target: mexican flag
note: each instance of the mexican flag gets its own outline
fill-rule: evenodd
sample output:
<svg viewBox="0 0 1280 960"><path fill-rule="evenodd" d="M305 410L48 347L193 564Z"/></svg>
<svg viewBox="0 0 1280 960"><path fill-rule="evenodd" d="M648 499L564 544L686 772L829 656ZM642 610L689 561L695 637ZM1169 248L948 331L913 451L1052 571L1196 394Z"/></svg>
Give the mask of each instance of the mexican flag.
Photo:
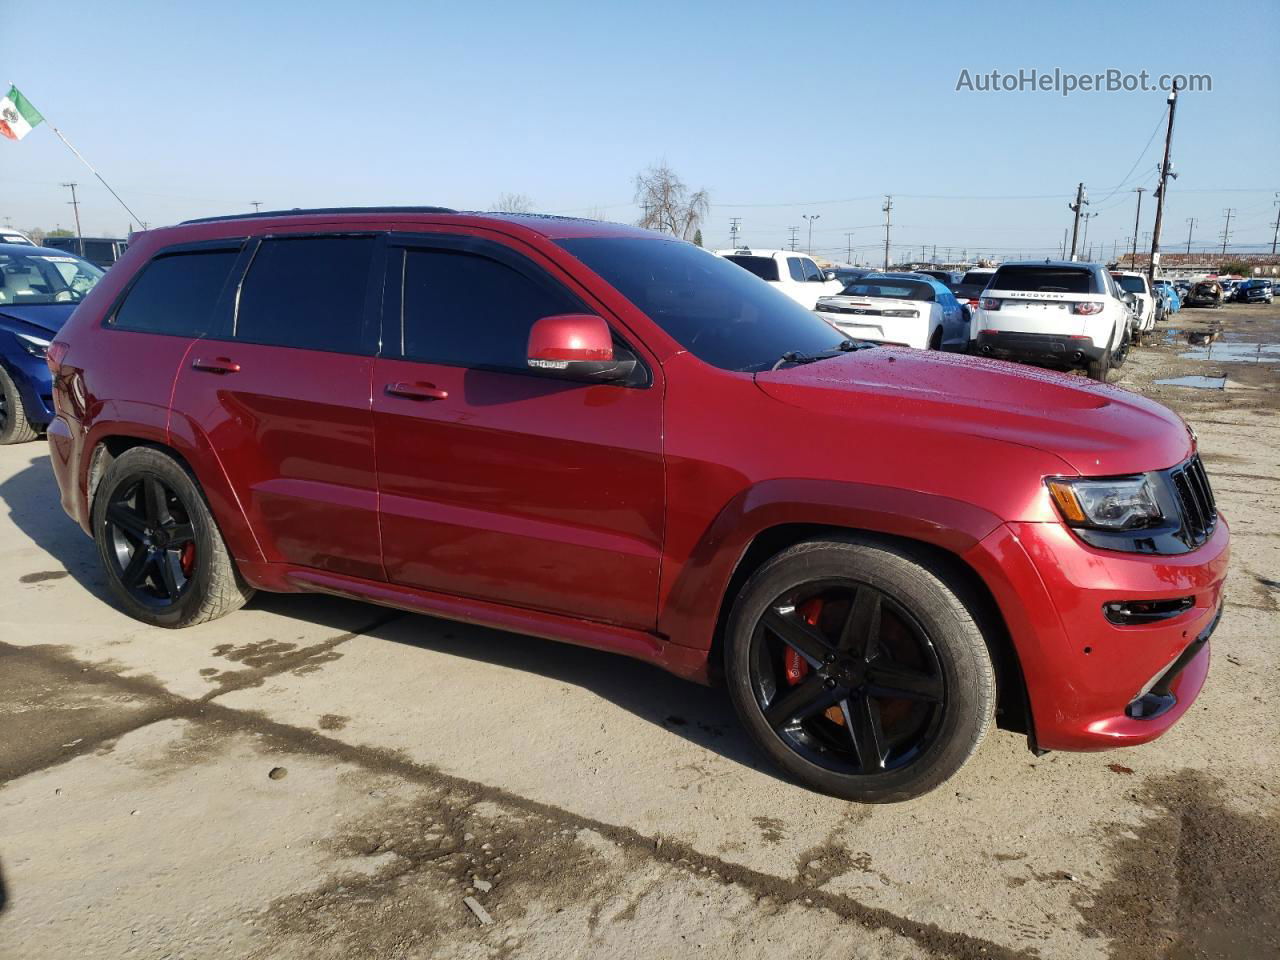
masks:
<svg viewBox="0 0 1280 960"><path fill-rule="evenodd" d="M21 140L37 125L45 119L27 100L15 86L11 86L6 96L0 100L0 133L11 140Z"/></svg>

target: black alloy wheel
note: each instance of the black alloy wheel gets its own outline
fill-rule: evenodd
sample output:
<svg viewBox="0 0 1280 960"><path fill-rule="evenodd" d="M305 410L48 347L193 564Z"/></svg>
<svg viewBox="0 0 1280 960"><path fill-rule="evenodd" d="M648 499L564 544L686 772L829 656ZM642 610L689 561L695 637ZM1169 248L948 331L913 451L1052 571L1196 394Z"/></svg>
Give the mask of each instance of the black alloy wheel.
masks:
<svg viewBox="0 0 1280 960"><path fill-rule="evenodd" d="M924 628L900 603L876 587L853 581L819 581L789 591L771 602L753 632L750 677L756 701L770 727L790 748L810 762L841 775L864 775L902 769L926 751L937 736L946 700L947 686L935 648Z"/></svg>
<svg viewBox="0 0 1280 960"><path fill-rule="evenodd" d="M975 588L944 558L912 544L851 532L798 543L773 556L751 574L736 598L724 632L725 682L739 718L758 747L790 778L820 792L860 802L898 802L927 793L956 773L975 751L992 725L996 700L995 672L983 628L987 615Z"/></svg>
<svg viewBox="0 0 1280 960"><path fill-rule="evenodd" d="M113 572L135 601L147 607L166 608L178 602L190 585L195 569L197 554L194 526L180 497L161 480L153 476L140 476L131 484L120 487L108 503L105 515L105 531L110 556L114 559Z"/></svg>
<svg viewBox="0 0 1280 960"><path fill-rule="evenodd" d="M146 445L127 450L112 458L92 496L92 528L109 587L121 606L133 617L151 625L173 629L213 620L243 606L255 592L241 577L202 491L192 472L167 451Z"/></svg>

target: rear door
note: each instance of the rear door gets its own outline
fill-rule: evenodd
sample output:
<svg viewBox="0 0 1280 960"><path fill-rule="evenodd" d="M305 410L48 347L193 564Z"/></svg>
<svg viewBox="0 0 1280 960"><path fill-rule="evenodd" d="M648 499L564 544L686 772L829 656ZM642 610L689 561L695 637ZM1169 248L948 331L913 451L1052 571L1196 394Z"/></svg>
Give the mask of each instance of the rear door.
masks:
<svg viewBox="0 0 1280 960"><path fill-rule="evenodd" d="M526 362L529 329L538 318L559 313L601 312L570 279L534 252L493 240L457 235L393 237L388 251L382 356L375 365L373 401L385 565L390 581L424 589L648 629L655 625L659 559L664 518L660 373L651 361L643 385L585 384L531 374Z"/></svg>
<svg viewBox="0 0 1280 960"><path fill-rule="evenodd" d="M131 281L104 320L101 336L91 338L91 357L74 361L82 369L86 392L103 404L103 412L94 421L115 420L152 426L158 439L165 436L173 388L182 362L193 342L219 325L230 301L229 295L244 242L243 237L168 247L151 259Z"/></svg>
<svg viewBox="0 0 1280 960"><path fill-rule="evenodd" d="M371 579L383 579L378 531L370 387L376 338L376 309L369 292L382 255L382 238L372 233L276 235L250 241L241 258L242 279L222 327L193 345L176 383L172 411L211 447L246 513L267 559Z"/></svg>

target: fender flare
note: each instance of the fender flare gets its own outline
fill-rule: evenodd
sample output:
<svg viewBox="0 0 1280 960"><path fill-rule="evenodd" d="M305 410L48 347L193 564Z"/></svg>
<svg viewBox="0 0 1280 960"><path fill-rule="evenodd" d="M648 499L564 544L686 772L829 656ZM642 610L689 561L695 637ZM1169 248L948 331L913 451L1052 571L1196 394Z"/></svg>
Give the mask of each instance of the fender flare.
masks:
<svg viewBox="0 0 1280 960"><path fill-rule="evenodd" d="M711 648L728 587L752 544L765 532L782 526L797 525L863 531L918 541L961 557L1001 525L1002 519L980 507L939 494L863 483L799 478L782 478L760 482L740 492L721 509L678 569L659 609L658 631L677 644L704 651Z"/></svg>

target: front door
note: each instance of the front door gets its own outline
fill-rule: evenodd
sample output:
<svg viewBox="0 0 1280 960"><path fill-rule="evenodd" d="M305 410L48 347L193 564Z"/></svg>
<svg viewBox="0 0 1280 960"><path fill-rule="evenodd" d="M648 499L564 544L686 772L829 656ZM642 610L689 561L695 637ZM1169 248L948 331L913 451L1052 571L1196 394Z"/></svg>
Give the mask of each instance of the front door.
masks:
<svg viewBox="0 0 1280 960"><path fill-rule="evenodd" d="M661 449L661 385L651 361L645 381L631 386L569 382L530 373L526 363L528 332L535 319L553 314L592 312L550 265L503 243L458 236L392 238L388 253L382 353L374 368L373 400L384 563L390 581L425 589L647 629L654 628L664 506Z"/></svg>

